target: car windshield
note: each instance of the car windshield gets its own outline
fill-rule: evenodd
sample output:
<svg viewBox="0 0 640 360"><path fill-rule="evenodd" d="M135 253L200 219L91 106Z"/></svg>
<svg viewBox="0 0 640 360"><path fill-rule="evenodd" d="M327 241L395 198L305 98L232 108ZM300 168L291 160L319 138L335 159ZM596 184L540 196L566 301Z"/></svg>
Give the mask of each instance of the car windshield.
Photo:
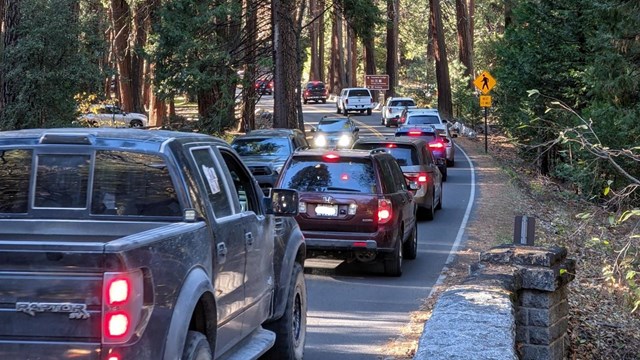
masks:
<svg viewBox="0 0 640 360"><path fill-rule="evenodd" d="M440 124L441 122L438 117L439 116L433 115L412 115L407 118L406 124L409 125L433 124Z"/></svg>
<svg viewBox="0 0 640 360"><path fill-rule="evenodd" d="M292 152L290 143L288 138L247 138L243 139L237 139L233 141L232 146L238 153L241 156L249 156L262 155L273 156L278 155L287 156Z"/></svg>
<svg viewBox="0 0 640 360"><path fill-rule="evenodd" d="M389 106L399 107L402 106L415 106L415 103L411 100L391 100Z"/></svg>
<svg viewBox="0 0 640 360"><path fill-rule="evenodd" d="M407 146L390 143L360 143L353 146L354 149L370 150L380 148L384 148L386 152L392 155L396 160L400 166L410 166L419 165L415 147Z"/></svg>
<svg viewBox="0 0 640 360"><path fill-rule="evenodd" d="M329 120L321 120L318 125L317 130L324 132L333 132L350 131L350 126L346 119L331 119Z"/></svg>
<svg viewBox="0 0 640 360"><path fill-rule="evenodd" d="M293 158L288 168L283 174L282 186L288 188L303 192L334 192L338 191L347 192L376 193L376 184L375 175L372 163L370 159L346 159L335 162L330 162L324 161L320 158L300 157L302 158Z"/></svg>

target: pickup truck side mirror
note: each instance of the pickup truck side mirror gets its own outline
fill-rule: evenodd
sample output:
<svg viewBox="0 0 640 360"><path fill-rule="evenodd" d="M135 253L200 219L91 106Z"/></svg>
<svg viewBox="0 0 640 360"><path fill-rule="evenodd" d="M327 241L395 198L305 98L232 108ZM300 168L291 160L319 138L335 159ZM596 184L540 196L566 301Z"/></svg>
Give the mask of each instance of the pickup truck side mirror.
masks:
<svg viewBox="0 0 640 360"><path fill-rule="evenodd" d="M297 191L289 189L272 189L269 197L265 197L263 198L266 214L270 214L278 216L295 216L298 214L299 206L298 195Z"/></svg>

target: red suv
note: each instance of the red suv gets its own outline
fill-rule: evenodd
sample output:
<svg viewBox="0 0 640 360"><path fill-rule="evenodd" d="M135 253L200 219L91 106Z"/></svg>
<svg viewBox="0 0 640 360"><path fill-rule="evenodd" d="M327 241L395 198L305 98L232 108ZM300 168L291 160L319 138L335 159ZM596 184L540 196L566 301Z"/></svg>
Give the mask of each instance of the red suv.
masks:
<svg viewBox="0 0 640 360"><path fill-rule="evenodd" d="M295 152L286 163L276 186L297 190L299 194L299 214L296 218L304 234L307 247L307 255L319 257L325 256L342 259L355 259L362 262L381 261L384 265L385 273L392 276L402 275L402 258L415 259L417 255L417 229L416 214L417 206L409 187L417 190L417 184L413 182L408 185L400 167L393 157L384 151L310 149Z"/></svg>

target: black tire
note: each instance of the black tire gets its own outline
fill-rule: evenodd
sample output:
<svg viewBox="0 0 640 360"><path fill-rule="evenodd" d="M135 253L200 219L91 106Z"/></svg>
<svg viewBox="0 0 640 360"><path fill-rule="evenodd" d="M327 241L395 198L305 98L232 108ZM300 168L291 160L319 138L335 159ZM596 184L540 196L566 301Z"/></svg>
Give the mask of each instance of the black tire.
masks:
<svg viewBox="0 0 640 360"><path fill-rule="evenodd" d="M326 104L326 99L323 99L322 102L324 104Z"/></svg>
<svg viewBox="0 0 640 360"><path fill-rule="evenodd" d="M341 111L339 107L337 106L336 105L336 110L337 114L341 114Z"/></svg>
<svg viewBox="0 0 640 360"><path fill-rule="evenodd" d="M433 220L433 219L435 215L435 194L436 193L432 194L432 198L429 207L423 209L424 216L426 220Z"/></svg>
<svg viewBox="0 0 640 360"><path fill-rule="evenodd" d="M403 234L400 234L399 238L397 239L394 251L389 257L385 259L384 264L384 271L386 275L391 276L398 277L402 275L402 262L403 258L402 243Z"/></svg>
<svg viewBox="0 0 640 360"><path fill-rule="evenodd" d="M445 171L442 174L442 181L445 182L447 181L447 170L445 167Z"/></svg>
<svg viewBox="0 0 640 360"><path fill-rule="evenodd" d="M372 109L367 109L367 115L371 115L372 113Z"/></svg>
<svg viewBox="0 0 640 360"><path fill-rule="evenodd" d="M344 115L348 115L349 111L345 108L344 110L343 108L343 113Z"/></svg>
<svg viewBox="0 0 640 360"><path fill-rule="evenodd" d="M208 341L205 335L199 332L195 331L189 331L186 338L185 344L182 355L181 360L209 360L213 359L213 355Z"/></svg>
<svg viewBox="0 0 640 360"><path fill-rule="evenodd" d="M307 104L308 103L307 99L303 99L303 104Z"/></svg>
<svg viewBox="0 0 640 360"><path fill-rule="evenodd" d="M454 167L455 163L455 161L453 160L447 160L446 162L448 167Z"/></svg>
<svg viewBox="0 0 640 360"><path fill-rule="evenodd" d="M135 119L130 122L130 127L133 128L139 128L143 127L143 122L141 120Z"/></svg>
<svg viewBox="0 0 640 360"><path fill-rule="evenodd" d="M443 199L442 190L441 193L440 198L438 204L435 209L437 210L441 210L442 208L442 197ZM441 185L441 190L442 188L442 183Z"/></svg>
<svg viewBox="0 0 640 360"><path fill-rule="evenodd" d="M417 240L418 242L417 235L417 222L412 231L409 239L404 243L403 248L403 254L405 259L412 260L416 259L417 255L417 246L418 248Z"/></svg>
<svg viewBox="0 0 640 360"><path fill-rule="evenodd" d="M302 360L303 358L306 335L306 326L307 296L302 266L298 263L294 263L285 312L281 318L265 325L266 328L276 333L276 340L274 346L260 359L285 360Z"/></svg>

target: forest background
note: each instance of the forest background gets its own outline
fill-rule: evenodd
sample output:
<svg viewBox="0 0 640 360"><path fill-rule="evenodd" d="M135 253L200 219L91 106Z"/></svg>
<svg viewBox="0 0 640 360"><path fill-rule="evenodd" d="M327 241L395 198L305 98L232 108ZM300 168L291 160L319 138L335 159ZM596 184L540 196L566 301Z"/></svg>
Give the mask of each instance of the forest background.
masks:
<svg viewBox="0 0 640 360"><path fill-rule="evenodd" d="M598 212L583 213L575 221L596 222L606 229L625 229L618 249L593 233L608 261L602 264L602 282L624 293L631 313L640 305L638 242L640 219L640 26L640 2L628 0L211 0L0 0L0 130L46 127L73 126L78 116L92 102L118 103L124 110L148 113L152 126L171 128L175 121L175 99L181 95L197 103L198 115L192 125L193 130L222 136L231 129L249 130L254 127L257 96L253 84L257 78L274 80L274 127L302 128L301 84L308 80L323 80L334 95L347 86L363 86L364 74L388 74L391 88L383 96L411 95L424 106L437 107L444 118L462 121L473 128L483 117L472 81L484 69L497 79L489 116L493 127L505 135L521 158L534 164L537 174L550 177L580 198L597 205Z"/></svg>

